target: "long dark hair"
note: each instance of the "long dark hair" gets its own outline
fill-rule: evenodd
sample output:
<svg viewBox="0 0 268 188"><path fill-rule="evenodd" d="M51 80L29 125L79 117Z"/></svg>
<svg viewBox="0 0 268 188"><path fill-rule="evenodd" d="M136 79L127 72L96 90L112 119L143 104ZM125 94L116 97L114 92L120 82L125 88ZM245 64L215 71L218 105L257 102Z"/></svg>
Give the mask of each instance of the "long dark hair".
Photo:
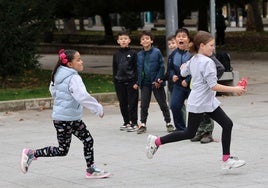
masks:
<svg viewBox="0 0 268 188"><path fill-rule="evenodd" d="M66 66L67 68L67 63L72 61L76 52L78 52L77 50L69 49L63 50L65 49L61 49L58 53L58 57L59 56L57 64L55 66L51 76L51 81L53 84L54 86L54 77L57 71L58 67L62 66Z"/></svg>

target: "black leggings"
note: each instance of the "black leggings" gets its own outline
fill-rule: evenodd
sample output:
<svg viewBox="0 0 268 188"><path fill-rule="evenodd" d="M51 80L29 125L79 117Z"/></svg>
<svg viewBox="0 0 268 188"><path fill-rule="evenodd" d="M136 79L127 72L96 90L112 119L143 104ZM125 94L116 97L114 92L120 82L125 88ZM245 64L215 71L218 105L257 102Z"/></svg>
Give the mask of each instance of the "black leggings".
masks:
<svg viewBox="0 0 268 188"><path fill-rule="evenodd" d="M86 161L87 167L90 167L93 163L94 165L94 152L93 145L94 141L93 138L90 133L87 129L86 126L82 120L72 121L58 121L54 120L53 122L57 132L57 138L59 146L58 147L54 146L48 146L41 149L37 149L35 153L35 157L49 157L62 156L66 156L68 153L70 147L72 136L72 134L76 136L79 140L81 140L84 146L84 156Z"/></svg>
<svg viewBox="0 0 268 188"><path fill-rule="evenodd" d="M203 113L193 113L189 112L188 123L187 128L183 131L176 131L169 134L160 138L162 144L170 143L193 138L194 137L201 122L203 118ZM221 139L222 143L222 149L223 155L228 155L230 154L230 150L231 136L233 124L232 120L230 119L220 107L217 108L217 109L212 112L205 113L211 118L217 122L222 128L222 135Z"/></svg>

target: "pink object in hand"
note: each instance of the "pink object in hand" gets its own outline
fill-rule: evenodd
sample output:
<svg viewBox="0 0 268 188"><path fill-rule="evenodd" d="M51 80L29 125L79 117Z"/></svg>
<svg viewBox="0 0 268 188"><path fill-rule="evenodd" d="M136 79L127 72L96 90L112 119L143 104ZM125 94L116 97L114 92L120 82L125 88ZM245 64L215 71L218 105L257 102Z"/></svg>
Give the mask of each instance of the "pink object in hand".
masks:
<svg viewBox="0 0 268 188"><path fill-rule="evenodd" d="M247 84L248 84L247 78L242 78L238 83L238 84L236 85L241 86L245 89L247 88Z"/></svg>

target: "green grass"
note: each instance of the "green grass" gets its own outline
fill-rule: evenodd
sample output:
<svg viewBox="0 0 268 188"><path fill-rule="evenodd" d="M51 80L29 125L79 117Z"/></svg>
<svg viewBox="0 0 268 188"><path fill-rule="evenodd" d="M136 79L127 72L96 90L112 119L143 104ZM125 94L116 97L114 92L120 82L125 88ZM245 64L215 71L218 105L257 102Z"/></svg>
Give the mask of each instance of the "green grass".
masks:
<svg viewBox="0 0 268 188"><path fill-rule="evenodd" d="M37 98L50 97L50 94L48 90L48 87L50 80L51 71L43 70L36 70L34 71L27 71L23 75L10 78L6 84L6 87L0 89L0 101L23 99ZM253 32L226 32L226 45L223 47L219 47L217 50L244 52L268 52L268 31L259 33ZM112 76L110 75L81 74L81 75L89 93L97 93L114 92L114 87L112 81ZM165 31L153 31L153 33L156 37L154 42L164 49L166 45L165 42ZM88 35L95 40L102 40L105 32L98 32L86 31L80 34L83 35ZM136 31L131 33L132 45L139 45L138 36L138 32ZM61 32L57 32L55 37L60 36ZM191 32L192 37L196 32ZM115 37L117 33L115 31L114 35ZM111 43L114 45L114 41Z"/></svg>
<svg viewBox="0 0 268 188"><path fill-rule="evenodd" d="M51 97L48 88L50 80L51 71L47 70L36 70L32 71L28 71L23 75L14 77L9 79L6 85L6 88L0 88L0 101L14 100L21 99L42 98ZM80 74L88 91L91 95L93 93L97 93L114 92L114 86L112 80L112 75L86 74L82 73L84 74Z"/></svg>

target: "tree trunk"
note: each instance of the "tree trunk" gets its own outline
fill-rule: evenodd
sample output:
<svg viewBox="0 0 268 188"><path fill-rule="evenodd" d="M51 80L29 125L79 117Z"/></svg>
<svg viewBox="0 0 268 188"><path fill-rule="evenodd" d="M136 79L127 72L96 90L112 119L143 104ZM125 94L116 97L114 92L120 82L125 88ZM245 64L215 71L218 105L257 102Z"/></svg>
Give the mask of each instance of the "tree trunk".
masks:
<svg viewBox="0 0 268 188"><path fill-rule="evenodd" d="M1 76L2 77L0 81L1 83L1 87L2 89L6 88L7 80L7 76L4 72Z"/></svg>
<svg viewBox="0 0 268 188"><path fill-rule="evenodd" d="M267 0L263 0L262 7L263 12L262 15L263 13L263 18L266 18L267 16Z"/></svg>
<svg viewBox="0 0 268 188"><path fill-rule="evenodd" d="M247 26L246 30L249 31L263 32L264 30L263 24L259 7L259 0L253 0L248 4L247 21Z"/></svg>
<svg viewBox="0 0 268 188"><path fill-rule="evenodd" d="M250 4L248 4L247 14L247 18L246 29L248 31L255 31L254 17L253 13L254 14L252 9L252 5Z"/></svg>
<svg viewBox="0 0 268 188"><path fill-rule="evenodd" d="M64 19L64 27L63 32L66 34L75 34L76 30L75 22L74 18L69 18L71 19Z"/></svg>
<svg viewBox="0 0 268 188"><path fill-rule="evenodd" d="M111 41L112 40L113 42L113 34L111 21L110 17L108 13L104 13L101 15L104 27L105 37L105 42Z"/></svg>
<svg viewBox="0 0 268 188"><path fill-rule="evenodd" d="M208 31L208 11L209 1L207 0L202 0L204 1L199 1L199 5L198 18L198 30Z"/></svg>
<svg viewBox="0 0 268 188"><path fill-rule="evenodd" d="M79 18L79 29L80 31L84 31L85 30L84 25L84 18Z"/></svg>

